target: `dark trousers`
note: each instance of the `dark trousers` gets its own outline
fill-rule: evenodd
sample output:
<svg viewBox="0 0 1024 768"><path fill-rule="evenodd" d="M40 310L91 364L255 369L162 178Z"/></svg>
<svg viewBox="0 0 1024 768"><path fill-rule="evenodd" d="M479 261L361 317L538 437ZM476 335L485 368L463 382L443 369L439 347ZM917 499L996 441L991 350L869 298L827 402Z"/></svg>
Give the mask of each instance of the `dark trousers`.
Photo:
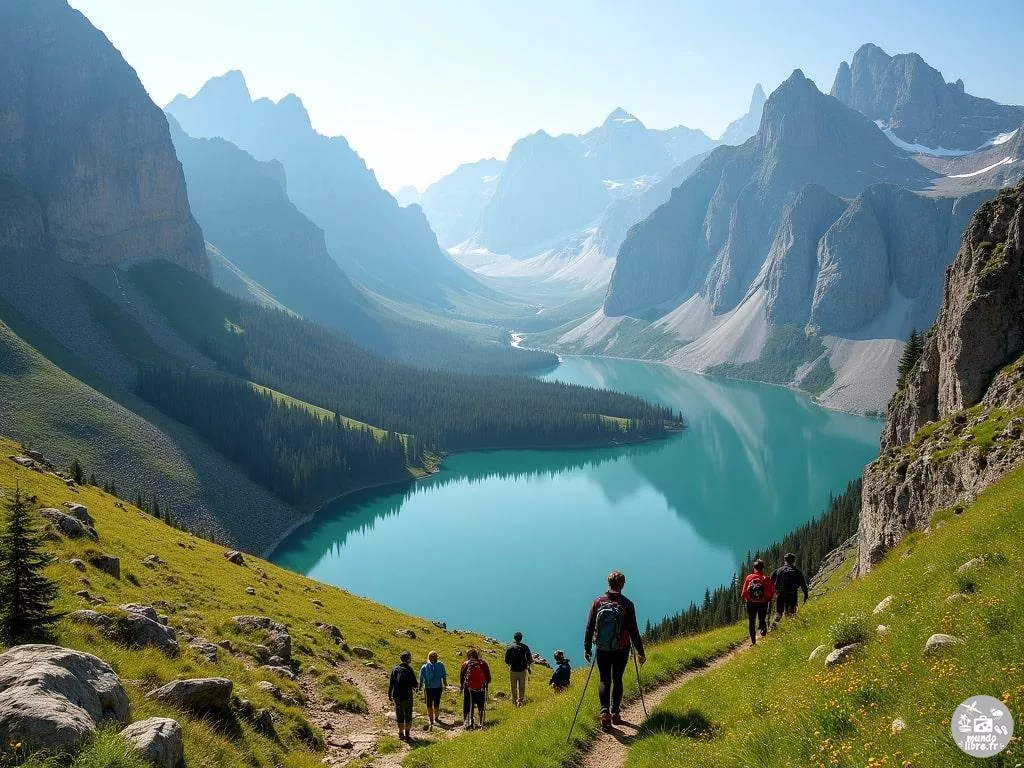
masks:
<svg viewBox="0 0 1024 768"><path fill-rule="evenodd" d="M485 702L485 688L474 692L465 687L464 691L463 712L464 719L469 719L472 708L476 706L480 714L481 721L483 719Z"/></svg>
<svg viewBox="0 0 1024 768"><path fill-rule="evenodd" d="M791 595L778 595L776 600L775 622L781 619L783 615L795 615L797 611L798 601L798 594L795 593Z"/></svg>
<svg viewBox="0 0 1024 768"><path fill-rule="evenodd" d="M620 650L610 651L596 650L596 663L599 673L599 686L598 690L601 712L615 714L620 712L623 695L623 676L628 664L630 656L630 648Z"/></svg>
<svg viewBox="0 0 1024 768"><path fill-rule="evenodd" d="M755 620L762 635L767 634L767 626L766 619L769 607L769 602L760 603L748 602L747 606L749 635L752 643L756 643L755 632Z"/></svg>

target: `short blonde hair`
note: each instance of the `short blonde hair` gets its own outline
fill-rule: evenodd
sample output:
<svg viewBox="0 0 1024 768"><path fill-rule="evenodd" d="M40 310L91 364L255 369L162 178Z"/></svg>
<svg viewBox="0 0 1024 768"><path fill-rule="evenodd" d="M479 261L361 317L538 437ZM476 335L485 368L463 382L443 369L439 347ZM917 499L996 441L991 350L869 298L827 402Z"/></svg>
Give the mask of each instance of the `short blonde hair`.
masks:
<svg viewBox="0 0 1024 768"><path fill-rule="evenodd" d="M616 590L621 590L626 582L626 578L624 574L618 571L612 571L608 576L608 584L611 589Z"/></svg>

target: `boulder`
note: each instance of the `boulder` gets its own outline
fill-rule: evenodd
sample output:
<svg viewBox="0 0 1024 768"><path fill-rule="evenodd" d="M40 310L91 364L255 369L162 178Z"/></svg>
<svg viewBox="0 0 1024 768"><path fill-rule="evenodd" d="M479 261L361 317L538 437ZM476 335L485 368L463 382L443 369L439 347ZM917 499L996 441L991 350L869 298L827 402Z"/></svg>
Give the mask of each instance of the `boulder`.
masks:
<svg viewBox="0 0 1024 768"><path fill-rule="evenodd" d="M330 639L336 644L345 642L343 634L337 626L333 625L323 624L318 622L316 625L317 629Z"/></svg>
<svg viewBox="0 0 1024 768"><path fill-rule="evenodd" d="M254 596L256 595L256 591L255 588L250 587L246 587L248 588L245 588L245 592L247 595Z"/></svg>
<svg viewBox="0 0 1024 768"><path fill-rule="evenodd" d="M0 655L0 744L22 743L28 750L45 748L61 752L70 751L91 738L99 727L110 724L123 725L130 719L129 699L119 678L108 665L93 655L52 645L20 645Z"/></svg>
<svg viewBox="0 0 1024 768"><path fill-rule="evenodd" d="M314 599L310 601L315 607L322 608L324 607L324 604L318 599Z"/></svg>
<svg viewBox="0 0 1024 768"><path fill-rule="evenodd" d="M885 598L881 601L876 606L873 610L873 614L877 615L883 612L889 608L895 597L891 595Z"/></svg>
<svg viewBox="0 0 1024 768"><path fill-rule="evenodd" d="M67 561L67 563L77 570L82 571L86 570L86 564L80 559L76 558L72 558Z"/></svg>
<svg viewBox="0 0 1024 768"><path fill-rule="evenodd" d="M95 524L93 519L89 513L86 506L77 502L69 501L63 504L70 514L88 527L93 528Z"/></svg>
<svg viewBox="0 0 1024 768"><path fill-rule="evenodd" d="M808 660L813 661L814 660L823 653L828 650L828 646L823 644L816 647L811 653Z"/></svg>
<svg viewBox="0 0 1024 768"><path fill-rule="evenodd" d="M890 628L888 625L878 624L876 630L877 634L881 635L885 635L890 632Z"/></svg>
<svg viewBox="0 0 1024 768"><path fill-rule="evenodd" d="M155 569L157 565L162 562L159 556L155 554L149 554L140 561L144 566L148 568Z"/></svg>
<svg viewBox="0 0 1024 768"><path fill-rule="evenodd" d="M961 565L956 569L959 574L975 568L985 565L985 559L982 557L974 557Z"/></svg>
<svg viewBox="0 0 1024 768"><path fill-rule="evenodd" d="M36 464L34 460L26 456L9 455L10 460L19 465L26 468L34 468Z"/></svg>
<svg viewBox="0 0 1024 768"><path fill-rule="evenodd" d="M189 645L208 661L212 663L217 660L219 650L217 645L210 643L207 639L200 637L196 637L189 640Z"/></svg>
<svg viewBox="0 0 1024 768"><path fill-rule="evenodd" d="M183 763L184 751L182 727L175 720L161 717L152 717L132 724L120 732L120 736L134 748L141 758L155 768L178 768Z"/></svg>
<svg viewBox="0 0 1024 768"><path fill-rule="evenodd" d="M68 613L67 618L75 622L89 624L99 627L101 629L106 629L111 625L112 621L110 617L90 609L78 610Z"/></svg>
<svg viewBox="0 0 1024 768"><path fill-rule="evenodd" d="M230 562L237 565L243 566L246 564L242 553L234 550L230 550L225 552L224 553L224 557Z"/></svg>
<svg viewBox="0 0 1024 768"><path fill-rule="evenodd" d="M967 595L962 593L956 593L946 596L946 602L950 604L954 604L967 599Z"/></svg>
<svg viewBox="0 0 1024 768"><path fill-rule="evenodd" d="M256 683L256 687L269 695L273 698L279 700L282 698L282 692L279 687L268 681L260 681Z"/></svg>
<svg viewBox="0 0 1024 768"><path fill-rule="evenodd" d="M221 648L229 652L232 652L232 642L228 639L219 640L216 644Z"/></svg>
<svg viewBox="0 0 1024 768"><path fill-rule="evenodd" d="M901 718L896 718L891 722L890 730L893 735L897 734L905 730L907 726L905 721Z"/></svg>
<svg viewBox="0 0 1024 768"><path fill-rule="evenodd" d="M267 665L272 667L281 666L285 666L286 662L283 658L277 655L273 655L267 660Z"/></svg>
<svg viewBox="0 0 1024 768"><path fill-rule="evenodd" d="M144 614L126 610L113 623L106 634L127 647L138 648L153 646L172 656L178 654L179 648L175 630L162 624L156 619Z"/></svg>
<svg viewBox="0 0 1024 768"><path fill-rule="evenodd" d="M292 639L287 629L284 625L265 616L236 616L232 620L237 627L247 632L266 632L266 644L270 655L280 656L288 662L291 658L291 649Z"/></svg>
<svg viewBox="0 0 1024 768"><path fill-rule="evenodd" d="M59 532L69 538L78 538L87 537L98 540L97 532L77 518L69 514L53 508L42 508L39 512L43 517L50 521Z"/></svg>
<svg viewBox="0 0 1024 768"><path fill-rule="evenodd" d="M946 634L936 633L929 637L926 642L924 649L925 656L934 653L946 646L962 644L964 640L958 637Z"/></svg>
<svg viewBox="0 0 1024 768"><path fill-rule="evenodd" d="M291 680L295 680L296 676L290 668L286 666L280 666L266 665L261 668L278 676Z"/></svg>
<svg viewBox="0 0 1024 768"><path fill-rule="evenodd" d="M104 554L98 554L89 558L89 563L101 571L111 576L116 579L120 579L120 562L119 558Z"/></svg>
<svg viewBox="0 0 1024 768"><path fill-rule="evenodd" d="M825 664L826 668L835 666L847 660L855 651L861 647L861 643L853 643L834 650L826 657Z"/></svg>
<svg viewBox="0 0 1024 768"><path fill-rule="evenodd" d="M352 648L352 652L357 658L364 659L371 659L374 655L373 651L369 649L362 647L357 646Z"/></svg>
<svg viewBox="0 0 1024 768"><path fill-rule="evenodd" d="M407 639L416 640L416 634L413 630L409 629L397 629L392 633L396 636Z"/></svg>
<svg viewBox="0 0 1024 768"><path fill-rule="evenodd" d="M226 678L196 678L173 681L149 693L149 698L194 712L221 712L229 709L233 684L231 680Z"/></svg>
<svg viewBox="0 0 1024 768"><path fill-rule="evenodd" d="M121 604L120 609L126 612L139 614L148 618L154 621L158 621L158 615L155 609L149 606L135 603L131 603L127 604Z"/></svg>

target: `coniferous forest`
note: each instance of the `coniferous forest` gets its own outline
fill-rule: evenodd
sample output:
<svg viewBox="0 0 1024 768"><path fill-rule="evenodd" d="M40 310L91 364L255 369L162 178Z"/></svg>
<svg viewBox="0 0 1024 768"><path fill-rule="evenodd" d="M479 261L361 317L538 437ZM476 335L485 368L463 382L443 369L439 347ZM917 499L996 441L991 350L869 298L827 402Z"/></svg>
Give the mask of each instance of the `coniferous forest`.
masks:
<svg viewBox="0 0 1024 768"><path fill-rule="evenodd" d="M137 393L175 419L190 426L285 501L304 505L359 486L400 477L404 468L421 464L425 452L518 447L583 447L658 438L682 424L681 415L633 396L576 385L549 383L526 377L459 374L440 369L418 369L386 360L336 332L300 318L231 297L196 276L165 262L150 262L132 269L132 280L146 292L176 330L218 364L225 375L209 375L166 366L140 368ZM304 407L286 404L251 388L250 381L386 432L384 437L336 418L332 424ZM182 290L194 299L185 309L176 298Z"/></svg>
<svg viewBox="0 0 1024 768"><path fill-rule="evenodd" d="M861 500L861 480L857 479L849 484L844 492L832 498L823 514L786 535L780 542L774 542L764 549L747 555L744 573L749 572L750 564L756 557L764 560L768 574L781 564L786 553L793 552L797 557L796 564L810 580L829 553L853 536L857 529ZM649 622L645 630L645 637L653 641L661 641L673 637L694 634L734 623L747 614L740 596L741 574L735 574L730 584L707 590L701 604L692 603L686 610L653 624Z"/></svg>

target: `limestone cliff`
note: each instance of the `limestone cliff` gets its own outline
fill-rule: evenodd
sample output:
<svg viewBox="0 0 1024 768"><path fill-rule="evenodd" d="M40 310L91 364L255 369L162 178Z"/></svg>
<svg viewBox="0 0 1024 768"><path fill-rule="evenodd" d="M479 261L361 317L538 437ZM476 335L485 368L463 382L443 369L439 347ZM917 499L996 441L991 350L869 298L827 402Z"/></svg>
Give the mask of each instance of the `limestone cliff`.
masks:
<svg viewBox="0 0 1024 768"><path fill-rule="evenodd" d="M205 275L209 271L201 232L190 212L182 170L175 155L164 115L151 101L136 74L101 32L63 0L0 3L0 162L0 193L6 201L0 216L0 246L26 250L48 248L67 261L92 264L109 264L132 258L164 257Z"/></svg>
<svg viewBox="0 0 1024 768"><path fill-rule="evenodd" d="M858 572L864 573L907 532L925 527L936 510L964 503L1024 459L1024 283L1024 183L980 207L964 236L961 248L946 275L944 298L938 320L929 333L921 359L891 402L882 441L883 455L866 470L858 542Z"/></svg>

